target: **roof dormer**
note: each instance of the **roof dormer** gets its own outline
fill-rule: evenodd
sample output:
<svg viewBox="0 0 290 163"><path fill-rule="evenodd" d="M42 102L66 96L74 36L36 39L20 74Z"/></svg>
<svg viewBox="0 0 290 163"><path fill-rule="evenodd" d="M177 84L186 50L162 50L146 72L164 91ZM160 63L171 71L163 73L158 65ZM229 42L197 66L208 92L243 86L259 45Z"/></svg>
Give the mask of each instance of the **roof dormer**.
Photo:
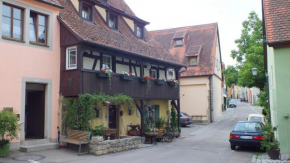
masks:
<svg viewBox="0 0 290 163"><path fill-rule="evenodd" d="M175 32L175 33L173 37L174 45L175 47L179 47L184 45L184 39L186 35L187 31L179 31Z"/></svg>

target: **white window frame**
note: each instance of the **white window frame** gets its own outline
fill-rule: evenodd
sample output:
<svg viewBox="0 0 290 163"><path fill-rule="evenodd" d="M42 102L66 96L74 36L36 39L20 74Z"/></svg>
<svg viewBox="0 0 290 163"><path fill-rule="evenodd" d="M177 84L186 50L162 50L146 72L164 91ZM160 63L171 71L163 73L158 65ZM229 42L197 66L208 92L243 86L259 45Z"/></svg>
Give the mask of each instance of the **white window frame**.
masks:
<svg viewBox="0 0 290 163"><path fill-rule="evenodd" d="M105 67L104 66L104 62L103 58L105 57L109 57L110 59L110 65L108 65L110 70L111 68L112 70L112 57L109 55L107 55L103 54L102 59L102 68L107 68ZM106 65L107 65L107 64L106 63Z"/></svg>
<svg viewBox="0 0 290 163"><path fill-rule="evenodd" d="M167 80L176 79L175 71L176 70L172 68L168 68L167 70L166 68L166 74ZM173 78L169 78L169 71L172 70L173 70Z"/></svg>
<svg viewBox="0 0 290 163"><path fill-rule="evenodd" d="M77 69L77 46L72 46L74 47L67 47L66 50L66 69L69 70L73 69ZM70 57L70 53L68 53L72 50L75 50L76 59L75 57L76 62L72 67L70 63L69 64L70 60L69 61Z"/></svg>

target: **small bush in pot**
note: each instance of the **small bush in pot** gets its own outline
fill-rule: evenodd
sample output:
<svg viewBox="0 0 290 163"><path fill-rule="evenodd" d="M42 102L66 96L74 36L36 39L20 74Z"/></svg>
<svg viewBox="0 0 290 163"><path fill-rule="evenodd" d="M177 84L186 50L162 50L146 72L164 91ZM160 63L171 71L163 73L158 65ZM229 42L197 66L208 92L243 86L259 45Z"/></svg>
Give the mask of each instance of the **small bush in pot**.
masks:
<svg viewBox="0 0 290 163"><path fill-rule="evenodd" d="M10 145L10 141L18 138L18 134L19 128L17 115L13 113L4 109L1 111L0 112L0 149L0 157L4 157L8 156Z"/></svg>
<svg viewBox="0 0 290 163"><path fill-rule="evenodd" d="M264 128L263 135L263 141L261 143L261 149L262 149L266 150L268 154L271 159L279 159L280 153L279 145L280 145L278 141L276 140L275 139L274 133L277 129L277 127L272 127L272 125L268 124L266 124Z"/></svg>

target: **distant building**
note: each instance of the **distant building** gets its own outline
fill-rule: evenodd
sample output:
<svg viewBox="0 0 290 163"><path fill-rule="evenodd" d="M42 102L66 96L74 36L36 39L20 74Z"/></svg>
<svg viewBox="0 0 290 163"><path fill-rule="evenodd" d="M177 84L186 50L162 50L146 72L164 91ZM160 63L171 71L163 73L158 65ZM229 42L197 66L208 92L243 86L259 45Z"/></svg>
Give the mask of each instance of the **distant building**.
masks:
<svg viewBox="0 0 290 163"><path fill-rule="evenodd" d="M187 70L180 75L180 89L181 111L186 113L192 116L194 121L205 123L213 122L220 118L222 114L223 96L222 62L221 58L220 43L218 28L218 23L214 23L210 24L192 26L169 29L159 30L150 32L157 42L172 55L188 67Z"/></svg>

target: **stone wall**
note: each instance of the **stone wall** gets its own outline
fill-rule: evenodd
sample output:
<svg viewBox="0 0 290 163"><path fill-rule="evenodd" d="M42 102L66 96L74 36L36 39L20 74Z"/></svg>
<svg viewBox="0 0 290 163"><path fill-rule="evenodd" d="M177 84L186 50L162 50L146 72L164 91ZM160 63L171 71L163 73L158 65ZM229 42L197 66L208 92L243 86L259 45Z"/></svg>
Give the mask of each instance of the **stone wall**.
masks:
<svg viewBox="0 0 290 163"><path fill-rule="evenodd" d="M129 137L121 139L109 140L104 140L103 137L93 137L90 143L90 153L98 156L107 154L112 153L124 151L141 148L141 137L133 136L135 137Z"/></svg>

